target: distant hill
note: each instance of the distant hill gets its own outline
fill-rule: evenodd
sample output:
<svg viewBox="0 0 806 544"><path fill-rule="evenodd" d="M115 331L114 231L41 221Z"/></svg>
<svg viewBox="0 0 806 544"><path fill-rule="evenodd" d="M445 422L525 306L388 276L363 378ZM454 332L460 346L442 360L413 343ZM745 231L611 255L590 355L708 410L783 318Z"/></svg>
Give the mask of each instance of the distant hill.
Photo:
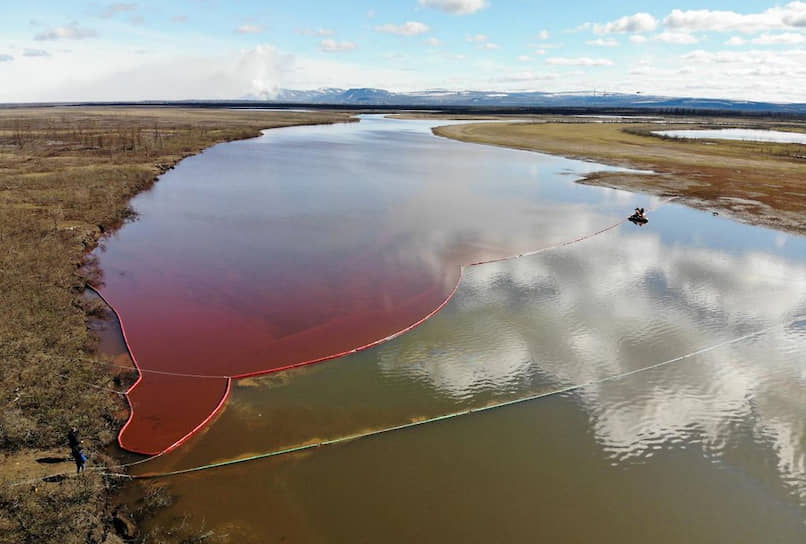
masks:
<svg viewBox="0 0 806 544"><path fill-rule="evenodd" d="M806 103L779 103L700 98L688 98L653 96L637 94L572 92L564 93L532 92L497 92L430 90L417 92L398 93L376 88L358 88L348 89L327 88L307 91L282 89L271 98L247 96L242 100L281 104L305 104L351 106L454 107L505 108L533 108L632 109L636 108L657 110L667 109L723 110L754 112L777 112L791 114L806 114Z"/></svg>
<svg viewBox="0 0 806 544"><path fill-rule="evenodd" d="M255 108L289 108L390 109L439 110L457 112L590 114L631 115L652 114L755 115L770 115L806 117L806 103L781 103L720 99L653 96L640 94L575 92L501 92L430 90L400 93L376 88L324 88L315 90L300 90L282 89L271 95L250 95L231 100L209 99L82 102L20 103L0 104L0 108L66 105L120 105Z"/></svg>

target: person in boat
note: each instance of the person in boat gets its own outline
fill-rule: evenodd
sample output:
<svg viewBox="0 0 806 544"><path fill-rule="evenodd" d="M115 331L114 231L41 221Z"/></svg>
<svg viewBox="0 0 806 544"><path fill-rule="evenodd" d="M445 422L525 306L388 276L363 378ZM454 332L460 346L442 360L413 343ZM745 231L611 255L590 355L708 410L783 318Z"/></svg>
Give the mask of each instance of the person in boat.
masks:
<svg viewBox="0 0 806 544"><path fill-rule="evenodd" d="M644 208L635 208L634 214L627 218L634 223L640 226L648 222Z"/></svg>
<svg viewBox="0 0 806 544"><path fill-rule="evenodd" d="M645 209L643 208L635 208L634 214L633 214L632 218L637 219L647 219L646 216Z"/></svg>

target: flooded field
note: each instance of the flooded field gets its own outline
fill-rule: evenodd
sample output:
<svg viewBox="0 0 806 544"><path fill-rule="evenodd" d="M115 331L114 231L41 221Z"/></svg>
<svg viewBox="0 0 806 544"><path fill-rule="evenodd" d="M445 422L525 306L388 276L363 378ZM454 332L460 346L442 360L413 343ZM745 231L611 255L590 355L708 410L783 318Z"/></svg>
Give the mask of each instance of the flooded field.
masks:
<svg viewBox="0 0 806 544"><path fill-rule="evenodd" d="M229 376L268 369L381 338L429 313L454 290L462 264L558 245L617 223L637 206L658 207L644 228L627 223L579 242L518 259L467 268L455 295L442 311L414 330L373 348L324 363L233 382L231 395L217 419L179 448L138 468L139 474L179 470L383 428L582 385L566 393L346 443L162 480L177 500L152 522L161 525L187 514L194 525L237 542L517 542L538 540L617 542L802 542L806 524L806 240L617 190L576 185L573 180L602 166L537 154L455 142L431 136L429 123L368 118L355 125L274 129L258 139L219 146L184 162L133 203L141 216L108 241L100 259L105 275L104 293L119 309L140 366L185 374ZM198 423L220 399L226 378L147 375L132 399L143 420L133 419L129 439L142 451L166 446Z"/></svg>

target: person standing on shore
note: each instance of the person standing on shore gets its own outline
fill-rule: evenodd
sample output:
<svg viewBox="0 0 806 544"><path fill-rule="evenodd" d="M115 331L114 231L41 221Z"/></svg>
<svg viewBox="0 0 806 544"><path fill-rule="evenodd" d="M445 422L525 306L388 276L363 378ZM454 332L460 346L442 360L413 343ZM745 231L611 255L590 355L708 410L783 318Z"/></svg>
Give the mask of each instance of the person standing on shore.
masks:
<svg viewBox="0 0 806 544"><path fill-rule="evenodd" d="M77 428L73 426L68 432L67 436L69 445L71 449L71 454L75 462L78 474L84 471L86 462L86 457L82 450L81 441L78 437L78 432Z"/></svg>
<svg viewBox="0 0 806 544"><path fill-rule="evenodd" d="M68 443L72 451L73 450L79 447L81 441L78 437L78 429L74 426L70 428L67 434Z"/></svg>
<svg viewBox="0 0 806 544"><path fill-rule="evenodd" d="M76 474L80 474L84 471L86 462L86 457L83 452L80 445L71 451L75 462L77 471Z"/></svg>

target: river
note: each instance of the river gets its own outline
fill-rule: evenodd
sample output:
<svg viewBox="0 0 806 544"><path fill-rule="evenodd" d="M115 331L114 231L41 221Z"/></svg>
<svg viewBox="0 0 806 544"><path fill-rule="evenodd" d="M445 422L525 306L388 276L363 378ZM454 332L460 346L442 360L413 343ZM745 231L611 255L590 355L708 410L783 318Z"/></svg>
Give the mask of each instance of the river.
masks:
<svg viewBox="0 0 806 544"><path fill-rule="evenodd" d="M393 426L582 385L566 393L300 453L164 479L176 501L152 522L158 524L188 513L192 522L239 542L518 542L539 540L617 542L803 542L806 524L806 239L752 226L640 195L577 184L573 180L604 166L539 154L450 141L431 136L429 122L364 117L358 124L274 129L256 139L219 145L184 161L132 203L140 217L109 238L99 256L104 275L103 293L119 310L140 367L189 376L147 374L132 396L136 415L124 436L133 450L153 453L173 444L202 422L223 398L228 376L260 372L321 357L381 339L429 314L459 288L440 312L409 332L361 352L302 368L235 380L219 415L173 452L137 467L138 474L175 470ZM638 206L654 208L645 227L618 222ZM531 256L461 269L463 264L548 248Z"/></svg>

